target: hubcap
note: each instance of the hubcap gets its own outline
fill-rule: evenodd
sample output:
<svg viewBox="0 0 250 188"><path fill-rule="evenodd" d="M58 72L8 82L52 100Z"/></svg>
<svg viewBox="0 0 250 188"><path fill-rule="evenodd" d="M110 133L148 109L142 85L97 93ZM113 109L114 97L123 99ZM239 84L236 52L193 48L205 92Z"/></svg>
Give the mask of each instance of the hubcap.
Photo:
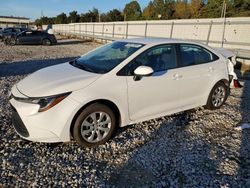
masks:
<svg viewBox="0 0 250 188"><path fill-rule="evenodd" d="M93 112L84 119L81 126L81 134L84 140L85 140L90 143L95 143L100 141L104 139L108 134L110 130L111 126L111 119L109 115L107 113L103 112Z"/></svg>
<svg viewBox="0 0 250 188"><path fill-rule="evenodd" d="M50 41L46 39L45 38L44 44L49 45L50 45Z"/></svg>
<svg viewBox="0 0 250 188"><path fill-rule="evenodd" d="M225 98L226 92L224 87L220 86L221 87L217 87L214 92L212 96L212 103L214 107L219 107L223 103Z"/></svg>
<svg viewBox="0 0 250 188"><path fill-rule="evenodd" d="M13 45L15 44L15 39L11 38L10 40L10 44Z"/></svg>

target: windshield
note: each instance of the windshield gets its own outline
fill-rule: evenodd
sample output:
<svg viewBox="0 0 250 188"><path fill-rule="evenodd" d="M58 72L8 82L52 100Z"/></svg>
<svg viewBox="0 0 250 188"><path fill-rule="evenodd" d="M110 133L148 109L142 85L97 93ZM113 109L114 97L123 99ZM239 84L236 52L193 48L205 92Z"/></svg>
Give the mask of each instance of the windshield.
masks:
<svg viewBox="0 0 250 188"><path fill-rule="evenodd" d="M143 46L142 44L131 43L125 42L114 42L109 44L95 50L75 60L72 64L73 65L77 67L88 71L102 74L105 73L109 72L111 70Z"/></svg>

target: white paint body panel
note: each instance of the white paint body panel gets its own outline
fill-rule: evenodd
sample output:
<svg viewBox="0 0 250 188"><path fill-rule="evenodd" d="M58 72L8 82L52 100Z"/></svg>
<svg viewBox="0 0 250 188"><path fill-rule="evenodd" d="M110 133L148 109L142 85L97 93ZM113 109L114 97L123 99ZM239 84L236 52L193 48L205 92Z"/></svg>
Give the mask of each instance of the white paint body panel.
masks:
<svg viewBox="0 0 250 188"><path fill-rule="evenodd" d="M101 74L96 74L81 70L74 67L68 63L52 66L39 70L25 78L17 84L17 88L27 96L30 97L36 97L49 96L72 91L80 89L86 87L97 79Z"/></svg>
<svg viewBox="0 0 250 188"><path fill-rule="evenodd" d="M29 104L11 99L10 102L17 111L24 123L30 134L28 140L43 142L61 142L70 141L70 127L76 113L84 106L90 102L98 100L108 100L114 103L120 111L120 127L134 123L174 113L204 105L213 86L219 81L223 79L228 81L228 76L226 58L215 50L201 44L198 44L208 49L216 54L220 58L215 62L193 66L174 69L155 73L151 76L145 77L138 81L134 81L133 76L118 76L117 73L127 64L138 55L149 48L159 44L174 43L186 43L197 44L197 43L176 40L158 39L129 39L128 42L142 43L146 45L140 49L109 72L105 74L96 74L84 71L72 66L67 63L46 68L32 74L20 82L12 88L12 94L17 97L37 97L54 95L69 92L73 92L58 104L47 111L38 113L39 105L33 104Z"/></svg>
<svg viewBox="0 0 250 188"><path fill-rule="evenodd" d="M177 80L172 79L178 70L170 70L168 71L163 71L153 75L149 77L144 77L139 81L134 81L132 77L127 77L128 87L128 95L129 111L131 120L135 121L135 122L139 119L143 119L150 116L156 116L164 112L173 111L177 111L177 109L180 109L181 105L179 101L180 89L179 87L176 87Z"/></svg>

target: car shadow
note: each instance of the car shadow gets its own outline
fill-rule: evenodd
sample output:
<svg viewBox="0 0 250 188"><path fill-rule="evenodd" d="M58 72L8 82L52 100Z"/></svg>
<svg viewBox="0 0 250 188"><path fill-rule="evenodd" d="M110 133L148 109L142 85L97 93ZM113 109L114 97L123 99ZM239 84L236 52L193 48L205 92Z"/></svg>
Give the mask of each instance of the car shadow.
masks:
<svg viewBox="0 0 250 188"><path fill-rule="evenodd" d="M232 96L221 109L214 111L203 109L192 110L170 116L165 116L163 121L156 120L155 124L158 128L150 134L145 134L146 139L140 142L139 146L132 148L132 152L124 165L118 168L112 173L107 181L108 186L122 187L126 185L133 187L155 186L160 187L237 187L250 187L250 146L249 142L250 134L250 129L243 130L240 138L238 133L235 129L238 121L230 110L232 108L240 110L242 118L240 123L250 123L250 81L246 81L242 92L241 100L240 107L232 103L234 96ZM139 124L135 124L133 130L138 126L142 126ZM123 132L117 131L118 136ZM149 120L146 124L151 124ZM140 129L143 131L148 128ZM129 127L126 131L129 131Z"/></svg>
<svg viewBox="0 0 250 188"><path fill-rule="evenodd" d="M237 162L239 166L237 176L237 180L242 183L245 187L250 187L250 141L249 143L250 135L250 129L249 128L245 129L239 130L241 133L241 143L240 148L239 155L237 159ZM250 81L245 81L241 97L241 103L240 107L241 115L242 118L238 126L240 126L246 123L250 125Z"/></svg>
<svg viewBox="0 0 250 188"><path fill-rule="evenodd" d="M82 40L77 40L73 39L75 40L58 40L56 45L67 45L80 44L85 43L90 41Z"/></svg>
<svg viewBox="0 0 250 188"><path fill-rule="evenodd" d="M76 58L77 57L67 57L65 58L50 59L34 60L20 61L9 63L4 63L0 64L0 78L3 77L13 76L29 74L34 72L40 69L50 66L68 62Z"/></svg>

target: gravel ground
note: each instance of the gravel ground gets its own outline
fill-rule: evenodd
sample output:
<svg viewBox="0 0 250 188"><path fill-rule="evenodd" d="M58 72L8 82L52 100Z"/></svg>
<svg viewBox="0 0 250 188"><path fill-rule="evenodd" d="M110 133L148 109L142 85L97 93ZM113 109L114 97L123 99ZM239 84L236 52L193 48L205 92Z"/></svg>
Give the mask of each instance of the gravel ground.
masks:
<svg viewBox="0 0 250 188"><path fill-rule="evenodd" d="M75 57L83 54L94 48L95 48L101 44L99 44L94 43L81 41L79 40L72 40L62 39L58 40L58 45L47 46L37 45L26 45L25 47L21 46L6 46L2 43L0 41L0 63L11 63L14 61L40 60L51 59L64 58Z"/></svg>
<svg viewBox="0 0 250 188"><path fill-rule="evenodd" d="M244 123L250 123L250 81L241 81L245 86L241 89L233 89L225 105L219 110L211 111L201 108L132 125L118 130L113 139L98 148L81 148L74 142L59 144L49 144L29 142L22 139L15 133L11 120L11 112L7 97L8 92L13 85L25 76L38 68L61 62L66 59L75 57L98 46L98 44L66 41L60 45L48 47L38 46L24 46L5 47L0 43L0 122L0 134L1 138L0 145L0 187L75 187L79 186L98 187L177 187L250 187L250 129L238 130L234 128Z"/></svg>

